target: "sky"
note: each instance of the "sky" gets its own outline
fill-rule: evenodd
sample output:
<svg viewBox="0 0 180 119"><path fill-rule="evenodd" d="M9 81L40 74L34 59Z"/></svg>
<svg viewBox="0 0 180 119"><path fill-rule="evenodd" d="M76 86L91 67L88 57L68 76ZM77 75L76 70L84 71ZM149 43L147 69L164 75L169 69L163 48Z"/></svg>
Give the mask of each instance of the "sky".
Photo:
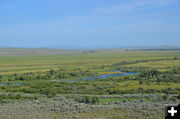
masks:
<svg viewBox="0 0 180 119"><path fill-rule="evenodd" d="M80 47L102 48L133 46L149 46L172 45L180 45L180 0L0 0L0 47L63 47L76 48Z"/></svg>

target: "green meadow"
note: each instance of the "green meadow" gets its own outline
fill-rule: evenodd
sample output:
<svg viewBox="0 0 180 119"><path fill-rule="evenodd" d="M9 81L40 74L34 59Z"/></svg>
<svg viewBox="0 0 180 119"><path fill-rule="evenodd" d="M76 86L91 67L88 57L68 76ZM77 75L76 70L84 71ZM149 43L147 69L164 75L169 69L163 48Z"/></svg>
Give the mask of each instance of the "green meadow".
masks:
<svg viewBox="0 0 180 119"><path fill-rule="evenodd" d="M176 103L180 101L180 50L167 50L163 51L159 50L155 51L124 51L115 49L113 50L96 50L92 52L88 52L78 51L74 52L70 51L62 54L44 55L32 55L23 56L25 55L13 56L0 56L0 103L5 104L17 102L48 99L52 99L56 97L64 97L69 100L73 100L78 104L84 104L97 107L97 111L75 113L76 117L86 118L90 116L90 112L94 116L91 118L98 118L96 119L105 118L100 114L104 113L110 119L116 119L126 117L130 119L130 113L135 109L131 106L123 111L124 107L118 107L119 111L113 106L103 110L99 110L99 105L106 106L116 104L121 104L125 105L126 103L135 105L139 101L145 103L151 103L152 105L157 102L172 102ZM99 76L109 74L118 74L126 72L135 72L138 74L121 76L111 76L104 79L98 78L90 80L86 80L72 81L76 79L81 79ZM138 119L145 113L140 111L135 113ZM148 108L146 117L153 118L149 113L151 112ZM162 111L157 118L162 118ZM126 115L123 115L124 111L127 111ZM53 115L57 116L56 111ZM153 97L150 95L156 95ZM121 112L121 115L117 114ZM111 116L116 114L116 116ZM123 96L128 95L130 96Z"/></svg>
<svg viewBox="0 0 180 119"><path fill-rule="evenodd" d="M50 85L54 90L63 89L63 91L56 92L59 94L63 93L73 93L77 94L82 93L87 93L94 94L92 93L106 94L114 91L114 93L128 93L134 90L140 90L142 87L142 91L155 90L161 91L170 88L179 88L180 84L178 79L180 76L179 72L180 64L180 51L130 51L108 50L98 50L92 53L77 52L73 53L71 52L64 54L59 55L27 56L0 56L0 79L1 83L22 83L23 85L14 86L10 85L1 86L1 91L6 92L14 93L19 92L24 92L23 90L39 90L42 84L42 88L48 88L47 85ZM62 82L67 80L80 79L108 74L115 74L120 72L112 72L118 70L121 72L136 72L140 74L136 75L110 77L106 79L98 79L85 81L67 82ZM146 75L152 71L150 70L157 72L157 75ZM8 87L8 91L4 90ZM67 89L63 88L66 87ZM176 91L179 92L179 90Z"/></svg>
<svg viewBox="0 0 180 119"><path fill-rule="evenodd" d="M85 70L89 69L92 70L96 68L97 66L112 65L116 63L126 62L130 62L140 60L164 59L172 59L178 57L180 57L180 55L179 51L127 51L109 50L101 51L101 50L94 53L69 53L58 55L35 56L0 56L0 73L3 74L11 74L15 73L32 72L43 71L47 71L50 69L58 69L60 68L68 70L72 70L75 68L82 68L80 69ZM168 61L164 60L166 61L154 61L156 62L151 61L147 62L134 63L126 66L130 67L151 67L162 68L173 67L177 67L180 65L179 61Z"/></svg>

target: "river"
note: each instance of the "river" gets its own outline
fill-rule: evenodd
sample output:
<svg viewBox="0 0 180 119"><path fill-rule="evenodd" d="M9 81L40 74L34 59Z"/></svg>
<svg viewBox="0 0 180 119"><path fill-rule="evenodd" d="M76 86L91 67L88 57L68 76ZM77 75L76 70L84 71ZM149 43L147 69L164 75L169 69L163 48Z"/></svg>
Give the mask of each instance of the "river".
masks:
<svg viewBox="0 0 180 119"><path fill-rule="evenodd" d="M126 72L124 73L111 74L107 74L94 77L86 78L80 79L68 80L68 82L79 81L83 80L87 80L100 79L106 79L110 77L122 76L135 75L139 73L133 72Z"/></svg>

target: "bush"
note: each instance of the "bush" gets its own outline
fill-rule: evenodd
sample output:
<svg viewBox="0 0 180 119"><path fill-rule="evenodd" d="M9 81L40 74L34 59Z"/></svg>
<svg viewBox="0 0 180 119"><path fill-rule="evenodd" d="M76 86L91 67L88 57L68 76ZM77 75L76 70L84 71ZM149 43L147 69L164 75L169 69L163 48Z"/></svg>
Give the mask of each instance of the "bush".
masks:
<svg viewBox="0 0 180 119"><path fill-rule="evenodd" d="M144 83L141 79L139 82L140 85L144 84Z"/></svg>
<svg viewBox="0 0 180 119"><path fill-rule="evenodd" d="M171 101L175 101L178 100L174 97L171 97L170 99Z"/></svg>
<svg viewBox="0 0 180 119"><path fill-rule="evenodd" d="M169 98L168 95L164 95L161 97L165 100L167 100Z"/></svg>
<svg viewBox="0 0 180 119"><path fill-rule="evenodd" d="M80 103L93 104L99 103L99 98L97 97L88 96L84 96L82 97L77 97L76 96L75 101L81 102Z"/></svg>
<svg viewBox="0 0 180 119"><path fill-rule="evenodd" d="M41 90L41 93L44 94L49 98L55 97L57 94L56 90L55 90L52 88L48 88Z"/></svg>
<svg viewBox="0 0 180 119"><path fill-rule="evenodd" d="M147 78L152 77L156 77L161 73L159 71L152 69L148 70L146 70L140 71L142 72L138 75L141 77Z"/></svg>
<svg viewBox="0 0 180 119"><path fill-rule="evenodd" d="M178 57L174 57L174 60L178 60L179 58Z"/></svg>

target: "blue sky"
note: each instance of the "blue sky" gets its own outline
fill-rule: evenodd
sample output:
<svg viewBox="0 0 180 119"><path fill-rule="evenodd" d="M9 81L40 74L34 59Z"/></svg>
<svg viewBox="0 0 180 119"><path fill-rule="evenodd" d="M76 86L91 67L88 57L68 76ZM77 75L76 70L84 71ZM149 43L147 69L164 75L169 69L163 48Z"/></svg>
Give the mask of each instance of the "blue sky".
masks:
<svg viewBox="0 0 180 119"><path fill-rule="evenodd" d="M148 46L171 45L180 45L180 0L0 0L0 47L42 47L57 46L80 47L113 47L136 46Z"/></svg>

